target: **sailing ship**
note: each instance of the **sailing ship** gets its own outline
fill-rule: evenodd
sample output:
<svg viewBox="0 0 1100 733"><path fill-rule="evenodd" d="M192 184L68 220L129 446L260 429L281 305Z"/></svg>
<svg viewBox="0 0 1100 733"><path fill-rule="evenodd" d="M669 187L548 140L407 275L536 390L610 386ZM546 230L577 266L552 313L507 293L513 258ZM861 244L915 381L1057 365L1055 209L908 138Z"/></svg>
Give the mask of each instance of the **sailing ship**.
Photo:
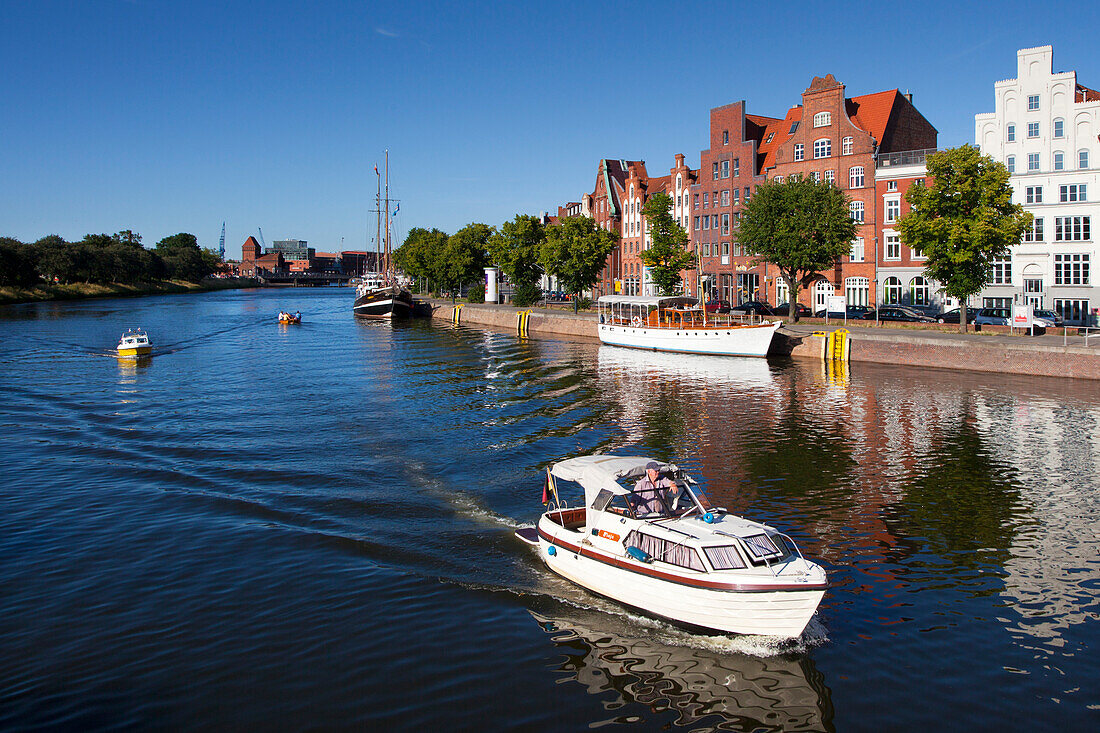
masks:
<svg viewBox="0 0 1100 733"><path fill-rule="evenodd" d="M385 198L382 197L382 182L379 174L377 197L378 233L376 240L376 253L378 244L382 242L381 262L380 272L373 276L364 276L363 281L357 286L353 309L354 315L359 317L383 319L397 319L406 318L414 314L414 303L411 293L397 278L392 256L389 207L392 201L389 194L388 175L388 151L386 151L385 176ZM385 236L381 235L383 218L385 222ZM378 170L376 165L375 170L377 176Z"/></svg>

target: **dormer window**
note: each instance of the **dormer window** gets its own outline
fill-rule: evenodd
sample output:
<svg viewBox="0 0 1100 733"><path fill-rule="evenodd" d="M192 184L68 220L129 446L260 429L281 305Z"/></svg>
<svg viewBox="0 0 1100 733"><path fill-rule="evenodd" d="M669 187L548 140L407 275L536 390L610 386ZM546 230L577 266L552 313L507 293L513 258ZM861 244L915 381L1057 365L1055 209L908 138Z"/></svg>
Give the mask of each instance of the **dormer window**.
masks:
<svg viewBox="0 0 1100 733"><path fill-rule="evenodd" d="M831 116L830 112L819 112L814 115L813 124L814 128L829 126L831 123Z"/></svg>

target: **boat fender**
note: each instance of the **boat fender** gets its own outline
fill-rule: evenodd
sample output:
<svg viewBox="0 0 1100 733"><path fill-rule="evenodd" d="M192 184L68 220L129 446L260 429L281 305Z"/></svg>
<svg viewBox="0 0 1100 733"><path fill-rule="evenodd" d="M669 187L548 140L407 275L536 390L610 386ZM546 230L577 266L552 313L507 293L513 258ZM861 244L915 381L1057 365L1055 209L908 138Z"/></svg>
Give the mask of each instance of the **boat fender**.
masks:
<svg viewBox="0 0 1100 733"><path fill-rule="evenodd" d="M710 512L708 512L703 515L703 519L706 523L710 524L714 522L715 516Z"/></svg>
<svg viewBox="0 0 1100 733"><path fill-rule="evenodd" d="M626 549L627 554L637 560L644 563L650 563L652 560L651 556L646 552L635 546L628 546Z"/></svg>
<svg viewBox="0 0 1100 733"><path fill-rule="evenodd" d="M557 553L556 547L552 545L547 548L547 554L552 557L556 555Z"/></svg>

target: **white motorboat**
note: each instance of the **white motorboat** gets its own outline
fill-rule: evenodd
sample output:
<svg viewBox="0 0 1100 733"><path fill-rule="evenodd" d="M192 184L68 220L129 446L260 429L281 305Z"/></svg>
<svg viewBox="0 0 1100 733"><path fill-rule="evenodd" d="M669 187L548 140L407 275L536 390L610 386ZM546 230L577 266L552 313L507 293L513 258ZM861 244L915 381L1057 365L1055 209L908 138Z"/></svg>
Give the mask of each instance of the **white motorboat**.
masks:
<svg viewBox="0 0 1100 733"><path fill-rule="evenodd" d="M744 320L741 316L709 314L692 298L605 295L598 299L599 316L598 335L604 344L652 350L717 355L766 357L775 332L782 325L782 321L764 321Z"/></svg>
<svg viewBox="0 0 1100 733"><path fill-rule="evenodd" d="M143 331L139 329L130 329L123 334L117 347L117 355L120 357L132 357L147 356L151 354L151 344L148 335Z"/></svg>
<svg viewBox="0 0 1100 733"><path fill-rule="evenodd" d="M515 530L518 538L535 547L550 570L595 593L679 624L712 632L799 637L816 610L828 586L825 570L802 556L791 538L769 526L730 514L723 509L712 507L690 478L672 464L661 464L660 475L673 481L680 494L672 501L665 490L638 490L634 483L645 475L648 458L593 455L560 461L547 470L546 509L536 527ZM583 495L583 504L573 503L565 496L570 487Z"/></svg>

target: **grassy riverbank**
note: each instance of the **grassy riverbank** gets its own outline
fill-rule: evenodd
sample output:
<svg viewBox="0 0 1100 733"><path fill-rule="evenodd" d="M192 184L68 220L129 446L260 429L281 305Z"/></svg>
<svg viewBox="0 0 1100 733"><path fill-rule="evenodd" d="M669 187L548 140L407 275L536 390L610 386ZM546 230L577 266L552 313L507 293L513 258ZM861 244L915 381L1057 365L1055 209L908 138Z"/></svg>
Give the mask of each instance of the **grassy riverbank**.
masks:
<svg viewBox="0 0 1100 733"><path fill-rule="evenodd" d="M107 284L96 284L84 283L45 285L33 287L18 287L8 286L0 287L0 305L44 301L171 294L252 287L259 287L259 282L249 278L223 279L208 278L199 283L177 280L130 284L115 283Z"/></svg>

